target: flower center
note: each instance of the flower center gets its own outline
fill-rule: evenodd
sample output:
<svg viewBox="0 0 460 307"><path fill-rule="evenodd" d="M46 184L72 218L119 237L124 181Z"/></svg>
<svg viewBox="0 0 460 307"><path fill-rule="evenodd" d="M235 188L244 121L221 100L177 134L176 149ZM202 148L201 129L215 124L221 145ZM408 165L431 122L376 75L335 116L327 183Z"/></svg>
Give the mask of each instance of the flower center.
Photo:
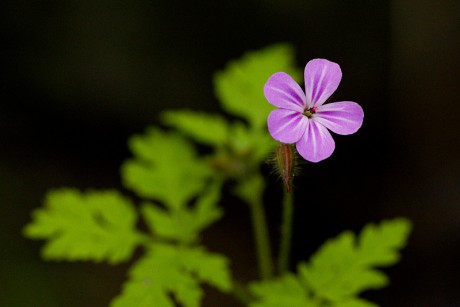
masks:
<svg viewBox="0 0 460 307"><path fill-rule="evenodd" d="M303 113L306 117L311 118L313 114L315 114L318 108L319 107L315 106L314 107L306 109L305 110Z"/></svg>

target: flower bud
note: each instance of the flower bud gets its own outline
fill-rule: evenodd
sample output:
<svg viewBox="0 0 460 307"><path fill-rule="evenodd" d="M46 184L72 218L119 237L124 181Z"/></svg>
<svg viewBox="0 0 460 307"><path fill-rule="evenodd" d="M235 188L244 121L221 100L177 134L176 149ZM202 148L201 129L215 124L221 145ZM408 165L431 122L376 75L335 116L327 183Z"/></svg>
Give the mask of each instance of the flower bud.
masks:
<svg viewBox="0 0 460 307"><path fill-rule="evenodd" d="M286 144L281 143L276 150L276 160L278 172L283 181L288 193L291 189L292 179L294 175L295 165L296 159L295 152L292 145Z"/></svg>

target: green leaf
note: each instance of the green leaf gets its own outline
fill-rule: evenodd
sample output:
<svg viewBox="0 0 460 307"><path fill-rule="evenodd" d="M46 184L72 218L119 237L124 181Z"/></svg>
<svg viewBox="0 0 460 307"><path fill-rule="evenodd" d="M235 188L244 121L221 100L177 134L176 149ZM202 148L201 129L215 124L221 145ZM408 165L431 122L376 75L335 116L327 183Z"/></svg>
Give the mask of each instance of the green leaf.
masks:
<svg viewBox="0 0 460 307"><path fill-rule="evenodd" d="M310 298L308 297L307 292L298 280L297 277L291 274L287 274L275 280L255 282L250 284L249 288L252 293L258 300L250 304L251 307L303 307L316 306Z"/></svg>
<svg viewBox="0 0 460 307"><path fill-rule="evenodd" d="M337 237L326 242L311 258L310 263L300 263L298 267L298 276L289 274L275 280L257 282L250 285L250 290L257 299L250 307L301 306L307 306L321 307L325 306L340 307L377 307L374 303L369 302L358 297L361 292L365 290L379 288L385 286L388 281L386 275L375 269L375 266L395 264L399 258L398 250L404 247L411 227L410 221L400 218L395 220L384 221L378 225L369 224L363 230L358 239L349 231L344 232Z"/></svg>
<svg viewBox="0 0 460 307"><path fill-rule="evenodd" d="M313 289L317 293L322 297L332 301L340 301L347 297L355 295L368 288L377 288L385 286L387 282L386 277L381 273L361 264L360 259L359 251L355 249L354 243L354 235L349 232L345 232L335 239L327 241L316 254L312 258L309 265L303 264L299 264L299 271L300 275Z"/></svg>
<svg viewBox="0 0 460 307"><path fill-rule="evenodd" d="M335 304L330 305L330 307L377 307L379 306L371 302L358 298L351 298L344 301L339 302Z"/></svg>
<svg viewBox="0 0 460 307"><path fill-rule="evenodd" d="M195 204L192 215L193 215L193 221L191 222L192 228L195 232L199 232L205 229L218 220L223 216L223 210L218 205L221 195L221 184L219 181L217 184L211 185L209 189L198 198Z"/></svg>
<svg viewBox="0 0 460 307"><path fill-rule="evenodd" d="M267 129L252 129L240 121L229 123L220 116L185 110L179 111L170 111L163 113L163 121L167 124L177 129L182 133L192 138L199 143L217 147L216 154L220 159L219 162L225 163L225 170L232 175L242 174L246 175L247 168L256 167L265 160L270 152L272 152L277 143L268 133Z"/></svg>
<svg viewBox="0 0 460 307"><path fill-rule="evenodd" d="M265 161L268 155L273 152L278 143L269 135L268 130L260 130L248 129L247 126L240 122L236 122L231 126L230 131L231 138L230 141L230 145L237 153L249 155L250 160L249 163L256 166Z"/></svg>
<svg viewBox="0 0 460 307"><path fill-rule="evenodd" d="M177 110L175 111L167 111L162 114L162 118L164 123L175 128L181 132L192 138L196 141L203 144L217 146L221 146L228 142L229 132L229 123L223 118L221 116L208 114L201 112L196 112L188 110Z"/></svg>
<svg viewBox="0 0 460 307"><path fill-rule="evenodd" d="M137 215L130 201L115 191L94 191L82 193L74 189L59 189L51 192L47 195L44 208L36 210L33 214L33 221L25 227L24 232L27 237L35 239L44 239L48 240L42 251L44 258L52 260L86 260L101 261L105 260L111 263L117 263L129 259L137 245L141 242L142 238L140 234L136 232L135 227Z"/></svg>
<svg viewBox="0 0 460 307"><path fill-rule="evenodd" d="M198 281L208 283L223 292L229 292L232 288L231 274L228 265L228 261L226 257L218 254L209 253L205 249L198 247L182 250L182 264L186 271L192 274L194 274Z"/></svg>
<svg viewBox="0 0 460 307"><path fill-rule="evenodd" d="M217 73L214 80L216 94L225 110L229 113L239 116L247 120L253 127L258 128L265 127L268 114L274 107L269 104L264 97L263 90L265 83L271 75L277 72L285 72L291 75L295 79L299 79L300 74L294 63L294 52L292 46L285 44L277 44L258 51L249 52L240 59L229 63L225 70Z"/></svg>
<svg viewBox="0 0 460 307"><path fill-rule="evenodd" d="M381 288L388 283L387 276L373 267L377 266L394 264L398 259L398 250L404 246L410 229L410 223L404 219L396 219L392 221L385 221L378 225L369 225L365 227L358 241L351 232L343 233L338 237L327 242L312 257L309 264L299 264L299 273L302 280L319 297L338 304L357 295L364 290Z"/></svg>
<svg viewBox="0 0 460 307"><path fill-rule="evenodd" d="M122 167L122 176L126 187L131 189L136 192L139 196L162 201L168 207L176 208L186 205L187 201L199 193L204 187L208 178L211 174L211 170L205 162L197 157L193 147L187 140L177 134L163 132L157 129L151 128L145 134L132 137L129 142L130 148L134 154L135 158L124 163Z"/></svg>
<svg viewBox="0 0 460 307"><path fill-rule="evenodd" d="M139 260L130 270L130 278L123 287L123 292L112 301L111 307L146 306L169 307L175 306L173 298L184 307L198 307L204 295L199 283L207 283L225 292L231 291L231 280L228 265L228 260L223 256L210 253L201 248L190 248L180 247L164 244L156 244L149 253Z"/></svg>
<svg viewBox="0 0 460 307"><path fill-rule="evenodd" d="M411 223L407 219L401 218L384 221L379 225L369 224L368 223L361 233L359 239L359 243L361 254L361 262L381 266L386 266L391 265L399 261L399 250L406 245L407 238L411 228ZM385 241L385 245L381 243Z"/></svg>
<svg viewBox="0 0 460 307"><path fill-rule="evenodd" d="M164 239L176 240L182 243L190 243L194 241L198 238L201 231L220 218L223 213L219 206L217 205L220 198L220 185L216 184L211 186L205 193L199 197L193 207L180 207L182 208L167 211L154 204L147 203L142 206L142 212L145 220L151 231L156 235Z"/></svg>

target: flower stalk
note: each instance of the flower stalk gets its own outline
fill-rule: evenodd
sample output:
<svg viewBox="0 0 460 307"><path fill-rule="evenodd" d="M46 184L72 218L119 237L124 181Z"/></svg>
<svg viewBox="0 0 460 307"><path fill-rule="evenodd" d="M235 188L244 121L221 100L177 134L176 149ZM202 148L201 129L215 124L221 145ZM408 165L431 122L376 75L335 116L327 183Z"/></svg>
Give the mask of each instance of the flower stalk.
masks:
<svg viewBox="0 0 460 307"><path fill-rule="evenodd" d="M283 195L283 200L281 232L281 238L278 259L278 274L282 275L289 270L289 264L291 245L292 235L293 213L294 208L293 199L293 193L286 188ZM292 178L291 176L289 185L285 186L287 187L292 185Z"/></svg>
<svg viewBox="0 0 460 307"><path fill-rule="evenodd" d="M265 280L269 279L273 276L274 268L271 251L271 247L263 203L263 192L265 185L263 179L263 177L259 174L249 177L236 188L235 191L241 198L247 202L250 210L253 228L255 246L259 268L260 277Z"/></svg>
<svg viewBox="0 0 460 307"><path fill-rule="evenodd" d="M261 278L265 280L270 279L273 275L273 264L271 254L271 250L264 209L262 202L258 201L254 201L249 204L251 210L251 214L254 230L254 234L260 274Z"/></svg>

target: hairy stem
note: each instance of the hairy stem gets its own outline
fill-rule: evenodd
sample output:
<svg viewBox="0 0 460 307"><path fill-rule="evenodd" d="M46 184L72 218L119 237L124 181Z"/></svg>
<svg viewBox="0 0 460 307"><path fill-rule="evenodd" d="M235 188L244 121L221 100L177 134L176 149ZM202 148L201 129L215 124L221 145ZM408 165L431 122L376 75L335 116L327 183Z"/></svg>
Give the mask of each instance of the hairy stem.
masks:
<svg viewBox="0 0 460 307"><path fill-rule="evenodd" d="M281 239L279 252L278 265L278 274L283 275L287 270L288 272L291 245L292 229L293 205L293 193L285 190L283 198L283 210L281 230Z"/></svg>

